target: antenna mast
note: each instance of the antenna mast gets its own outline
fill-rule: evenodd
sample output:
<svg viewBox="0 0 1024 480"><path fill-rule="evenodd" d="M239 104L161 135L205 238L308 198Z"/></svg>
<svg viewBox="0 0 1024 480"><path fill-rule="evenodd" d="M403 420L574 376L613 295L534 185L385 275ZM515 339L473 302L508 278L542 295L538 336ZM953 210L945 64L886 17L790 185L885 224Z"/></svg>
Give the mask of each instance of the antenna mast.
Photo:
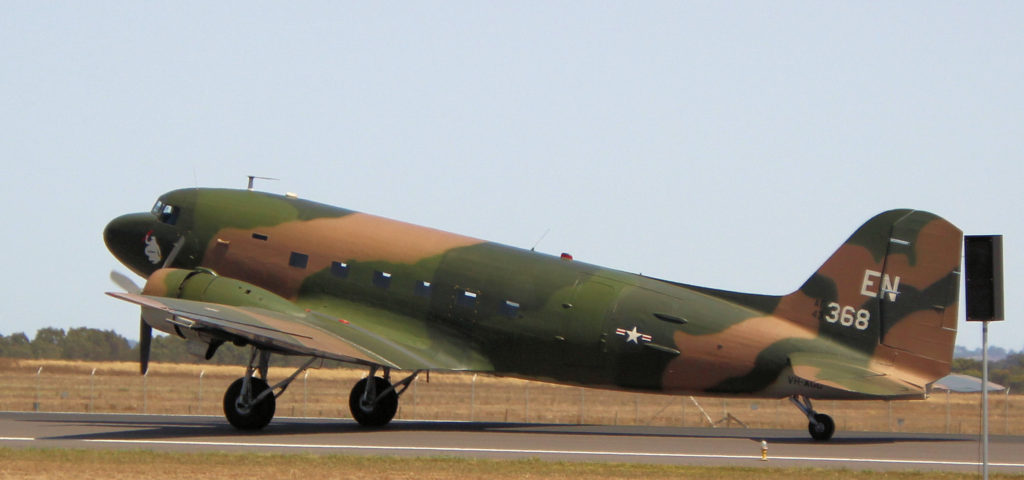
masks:
<svg viewBox="0 0 1024 480"><path fill-rule="evenodd" d="M269 180L276 181L280 179L269 177L263 177L261 176L247 175L248 181L247 190L252 191L254 190L254 179Z"/></svg>

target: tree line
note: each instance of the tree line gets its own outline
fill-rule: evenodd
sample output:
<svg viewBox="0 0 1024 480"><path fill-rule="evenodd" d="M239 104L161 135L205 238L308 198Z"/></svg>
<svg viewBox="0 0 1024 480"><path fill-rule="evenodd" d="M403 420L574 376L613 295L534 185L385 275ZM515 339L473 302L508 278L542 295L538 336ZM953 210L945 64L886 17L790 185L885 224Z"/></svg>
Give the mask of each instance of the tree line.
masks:
<svg viewBox="0 0 1024 480"><path fill-rule="evenodd" d="M54 359L96 361L138 361L140 352L138 343L130 341L112 330L102 330L84 327L66 330L50 327L38 329L34 338L30 340L26 334L21 332L6 336L0 335L0 357L26 359ZM150 362L185 363L206 363L237 365L247 365L251 351L249 347L238 347L230 343L223 344L209 361L189 353L182 339L165 335L154 335L151 343ZM273 365L301 365L303 358L277 355L273 357Z"/></svg>
<svg viewBox="0 0 1024 480"><path fill-rule="evenodd" d="M1024 393L1024 353L1010 353L999 361L989 361L989 380L1010 389L1010 393ZM974 358L954 358L952 368L953 372L978 377L982 377L982 362Z"/></svg>
<svg viewBox="0 0 1024 480"><path fill-rule="evenodd" d="M38 330L31 341L26 334L18 332L8 336L0 335L0 357L28 359L55 359L97 361L136 361L139 357L139 346L112 330L101 330L84 327L66 330L49 327ZM1024 393L1024 352L1007 354L1002 360L990 362L989 371L991 381L1010 388L1011 393ZM198 363L206 361L188 352L185 340L165 335L157 335L152 339L150 360L154 362L183 363ZM224 343L209 362L217 364L246 365L251 351L248 347L238 347L230 343ZM954 358L952 372L981 377L981 362L973 358ZM274 357L274 365L300 365L303 358L278 355ZM328 364L337 365L336 361Z"/></svg>

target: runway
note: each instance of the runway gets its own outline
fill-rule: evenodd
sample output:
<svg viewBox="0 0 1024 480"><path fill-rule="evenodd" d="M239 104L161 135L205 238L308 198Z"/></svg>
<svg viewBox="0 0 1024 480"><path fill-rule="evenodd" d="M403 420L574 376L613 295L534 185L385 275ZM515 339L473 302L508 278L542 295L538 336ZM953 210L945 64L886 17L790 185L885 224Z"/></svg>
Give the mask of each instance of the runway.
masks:
<svg viewBox="0 0 1024 480"><path fill-rule="evenodd" d="M0 446L44 448L123 448L168 451L204 451L436 456L440 455L500 459L533 457L546 460L599 461L693 465L726 465L756 467L790 467L847 468L861 470L938 470L974 472L980 470L980 447L977 437L963 435L839 432L829 443L812 442L805 431L653 427L397 421L382 429L365 430L350 420L293 418L276 418L264 431L253 433L237 432L220 416L202 416L0 412ZM994 436L990 445L991 470L1024 474L1024 436ZM761 461L760 448L762 439L768 443L768 461Z"/></svg>

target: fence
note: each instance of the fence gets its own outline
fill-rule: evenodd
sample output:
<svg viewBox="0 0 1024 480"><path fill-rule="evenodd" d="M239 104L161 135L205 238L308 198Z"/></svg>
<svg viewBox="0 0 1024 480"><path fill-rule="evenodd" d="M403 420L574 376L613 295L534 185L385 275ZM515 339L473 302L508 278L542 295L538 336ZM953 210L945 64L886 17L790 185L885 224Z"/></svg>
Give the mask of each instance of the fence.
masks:
<svg viewBox="0 0 1024 480"><path fill-rule="evenodd" d="M788 400L728 399L629 393L563 386L475 374L434 374L420 376L402 397L397 418L406 419L500 422L772 428L806 429L806 420ZM221 415L224 389L244 371L239 366L152 364L148 376L139 376L137 364L0 359L5 386L0 395L0 411L114 412ZM937 394L924 401L816 401L815 408L834 417L838 431L886 431L948 433L978 433L980 429L980 394ZM352 385L367 372L361 369L312 369L300 375L277 401L277 416L349 418L348 397ZM1024 432L1024 396L1000 393L990 396L990 429L993 435L1018 435ZM291 373L291 368L271 368L271 383Z"/></svg>

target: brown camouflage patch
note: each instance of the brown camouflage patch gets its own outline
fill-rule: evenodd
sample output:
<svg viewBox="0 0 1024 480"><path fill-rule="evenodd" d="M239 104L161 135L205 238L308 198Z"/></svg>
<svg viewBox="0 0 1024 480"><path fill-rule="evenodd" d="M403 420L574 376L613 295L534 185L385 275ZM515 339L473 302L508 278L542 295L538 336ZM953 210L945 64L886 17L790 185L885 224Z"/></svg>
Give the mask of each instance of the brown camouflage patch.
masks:
<svg viewBox="0 0 1024 480"><path fill-rule="evenodd" d="M149 276L145 285L141 293L145 295L164 297L171 296L168 284L168 276L179 270L171 269L158 269Z"/></svg>
<svg viewBox="0 0 1024 480"><path fill-rule="evenodd" d="M910 315L904 318L887 332L884 343L876 356L899 369L901 377L912 377L917 380L912 383L923 385L949 373L950 365L948 360L952 355L953 346L955 342L955 330L938 328L935 312L921 311Z"/></svg>
<svg viewBox="0 0 1024 480"><path fill-rule="evenodd" d="M753 369L758 355L774 343L788 338L811 339L817 336L816 332L782 318L768 316L751 318L733 325L719 333L709 335L693 336L680 331L675 331L674 340L677 349L684 353L667 365L663 380L663 386L666 391L703 391L728 379L745 375Z"/></svg>
<svg viewBox="0 0 1024 480"><path fill-rule="evenodd" d="M819 328L820 300L807 296L803 291L798 291L782 298L774 312L774 316L787 319L816 334Z"/></svg>
<svg viewBox="0 0 1024 480"><path fill-rule="evenodd" d="M881 272L883 263L876 262L871 252L863 246L848 243L841 246L819 270L818 274L832 280L836 286L838 297L835 301L841 305L860 305L864 300L861 289L865 274L865 268Z"/></svg>
<svg viewBox="0 0 1024 480"><path fill-rule="evenodd" d="M483 243L481 240L366 214L356 214L336 218L326 218L286 223L271 227L259 227L255 229L224 229L209 243L202 265L230 278L243 278L287 298L295 298L303 281L313 272L329 268L332 261L381 261L410 264L441 254L451 249ZM307 268L288 268L288 261L292 251L308 255ZM255 232L266 235L268 240L254 240L251 235Z"/></svg>
<svg viewBox="0 0 1024 480"><path fill-rule="evenodd" d="M924 288L933 284L946 276L951 272L959 269L960 261L960 256L953 252L959 252L962 241L960 230L948 222L940 220L936 220L929 223L921 229L913 246L915 254L913 259L904 254L888 255L886 263L886 273L893 275L900 275L904 283L919 288Z"/></svg>

